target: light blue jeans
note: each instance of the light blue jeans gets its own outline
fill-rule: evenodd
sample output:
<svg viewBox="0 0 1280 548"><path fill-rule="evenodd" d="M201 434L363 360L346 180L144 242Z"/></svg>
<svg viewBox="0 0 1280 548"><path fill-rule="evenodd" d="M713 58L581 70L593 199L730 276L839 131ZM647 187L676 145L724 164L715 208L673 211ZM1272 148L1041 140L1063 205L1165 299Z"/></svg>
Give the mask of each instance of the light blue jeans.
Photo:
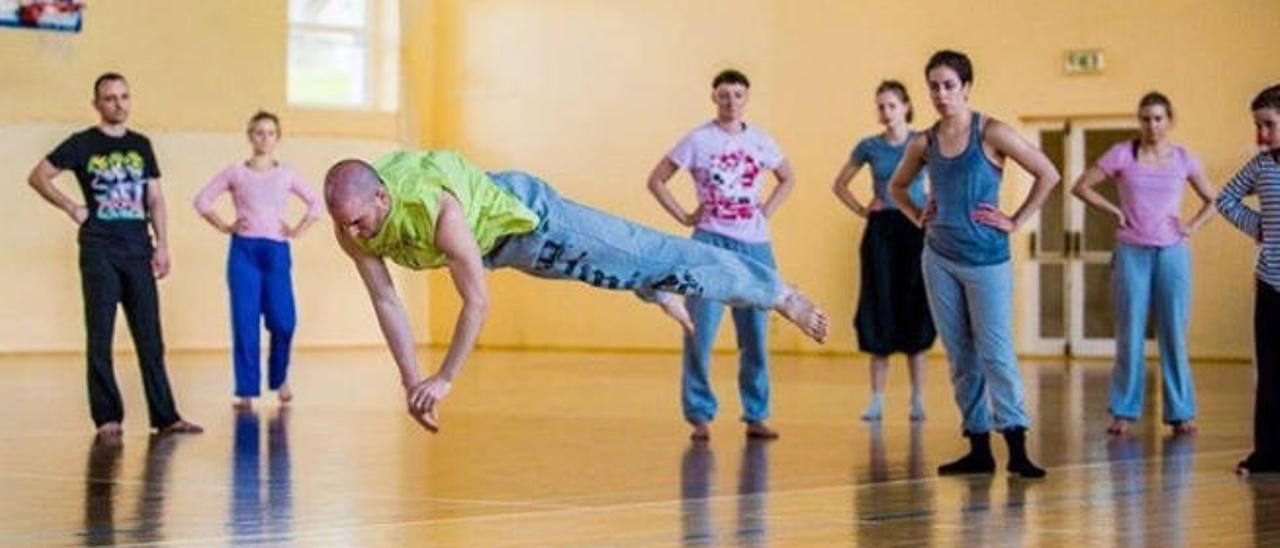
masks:
<svg viewBox="0 0 1280 548"><path fill-rule="evenodd" d="M1135 420L1141 418L1145 384L1145 333L1149 311L1153 312L1161 362L1164 397L1163 413L1166 424L1194 419L1196 412L1193 383L1189 365L1185 336L1189 320L1191 292L1191 267L1188 247L1185 243L1164 247L1146 246L1118 243L1113 252L1112 281L1115 315L1116 359L1112 374L1110 390L1110 412L1114 417Z"/></svg>
<svg viewBox="0 0 1280 548"><path fill-rule="evenodd" d="M922 258L922 266L931 314L947 351L955 400L962 414L964 431L968 433L985 433L993 428L998 431L1029 426L1023 395L1023 389L1012 340L1012 274L1010 261L984 266L965 265L942 257L926 245Z"/></svg>
<svg viewBox="0 0 1280 548"><path fill-rule="evenodd" d="M539 216L539 223L533 231L503 238L483 257L487 268L510 267L538 277L553 279L574 279L600 288L632 291L647 301L652 301L656 292L666 292L716 301L733 305L771 309L786 289L776 270L771 266L742 255L688 239L660 232L607 213L562 198L546 183L531 175L519 172L490 173L495 184L512 194Z"/></svg>
<svg viewBox="0 0 1280 548"><path fill-rule="evenodd" d="M709 422L716 416L717 401L710 384L709 368L712 349L724 309L723 303L698 297L690 297L685 301L696 330L692 335L686 334L683 343L682 406L685 419L691 422ZM769 388L766 335L768 324L768 310L749 307L733 307L732 316L736 330L739 353L738 387L743 410L742 420L749 422L763 421L769 414ZM771 267L777 266L769 243L750 243L699 229L692 236L693 240L737 253Z"/></svg>

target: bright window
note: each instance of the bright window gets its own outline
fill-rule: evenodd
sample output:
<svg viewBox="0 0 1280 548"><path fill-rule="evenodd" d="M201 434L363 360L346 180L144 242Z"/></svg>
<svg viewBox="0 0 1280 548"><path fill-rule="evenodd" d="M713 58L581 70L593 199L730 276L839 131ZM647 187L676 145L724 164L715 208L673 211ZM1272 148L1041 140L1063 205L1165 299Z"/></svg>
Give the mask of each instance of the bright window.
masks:
<svg viewBox="0 0 1280 548"><path fill-rule="evenodd" d="M287 79L287 96L290 104L307 107L396 110L398 106L399 85L399 25L398 0L289 0L289 33Z"/></svg>

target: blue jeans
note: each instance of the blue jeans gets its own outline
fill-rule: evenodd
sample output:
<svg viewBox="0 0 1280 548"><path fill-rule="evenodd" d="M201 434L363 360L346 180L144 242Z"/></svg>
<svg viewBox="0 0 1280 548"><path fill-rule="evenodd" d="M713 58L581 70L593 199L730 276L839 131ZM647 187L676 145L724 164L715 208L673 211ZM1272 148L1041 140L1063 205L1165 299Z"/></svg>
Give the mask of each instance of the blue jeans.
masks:
<svg viewBox="0 0 1280 548"><path fill-rule="evenodd" d="M931 314L948 354L955 399L963 417L963 427L966 433L985 433L993 428L998 431L1029 426L1023 395L1023 389L1012 341L1012 274L1010 262L984 266L965 265L942 257L926 245L922 258L922 266Z"/></svg>
<svg viewBox="0 0 1280 548"><path fill-rule="evenodd" d="M239 397L254 397L260 395L260 332L263 319L271 338L268 362L268 385L273 391L285 383L290 357L291 341L296 325L296 312L291 277L291 259L289 243L261 238L249 238L232 235L227 264L227 279L230 292L235 380L235 395Z"/></svg>
<svg viewBox="0 0 1280 548"><path fill-rule="evenodd" d="M711 353L724 309L723 303L697 297L689 297L685 302L695 327L693 335L685 334L683 342L682 405L685 419L691 422L709 422L716 416L717 402L709 381L709 369ZM739 368L738 381L740 398L743 408L742 420L749 422L763 421L769 415L769 390L766 337L768 322L768 311L757 308L735 306L732 311L739 352ZM693 240L738 253L772 267L777 267L769 243L750 243L703 230L695 230Z"/></svg>
<svg viewBox="0 0 1280 548"><path fill-rule="evenodd" d="M1112 374L1110 392L1110 412L1114 417L1135 420L1141 417L1145 384L1145 332L1149 310L1154 312L1161 364L1164 396L1164 422L1171 423L1193 419L1196 414L1192 376L1190 371L1185 336L1189 320L1191 292L1191 267L1188 247L1185 243L1164 247L1143 246L1119 243L1113 251L1112 284L1115 312L1116 359Z"/></svg>
<svg viewBox="0 0 1280 548"><path fill-rule="evenodd" d="M531 175L519 172L490 173L495 184L514 195L540 218L534 231L504 237L483 257L487 268L510 267L538 277L550 279L573 279L606 289L631 291L651 302L658 291L702 298L734 305L771 309L786 289L776 270L771 266L739 254L651 229L610 214L561 198L548 184Z"/></svg>

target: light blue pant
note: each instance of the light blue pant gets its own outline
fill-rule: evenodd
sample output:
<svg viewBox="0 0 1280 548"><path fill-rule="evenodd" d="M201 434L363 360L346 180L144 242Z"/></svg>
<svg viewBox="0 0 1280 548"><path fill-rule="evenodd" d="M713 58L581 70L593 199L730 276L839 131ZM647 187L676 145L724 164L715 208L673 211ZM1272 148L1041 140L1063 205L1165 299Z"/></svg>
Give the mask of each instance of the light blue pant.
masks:
<svg viewBox="0 0 1280 548"><path fill-rule="evenodd" d="M1190 371L1185 336L1189 319L1191 292L1191 267L1188 246L1184 243L1166 247L1141 246L1120 243L1113 249L1112 284L1115 314L1116 359L1112 374L1110 392L1110 412L1114 417L1136 420L1141 417L1145 384L1145 332L1149 310L1153 312L1161 362L1164 397L1164 422L1171 423L1193 419L1196 414L1192 376Z"/></svg>
<svg viewBox="0 0 1280 548"><path fill-rule="evenodd" d="M534 231L503 238L483 259L488 268L511 267L538 277L553 279L575 279L600 288L632 291L650 302L656 292L667 292L741 306L771 309L786 288L773 267L745 256L688 239L660 232L560 197L549 185L533 176L519 172L490 173L495 184L514 195L540 218Z"/></svg>
<svg viewBox="0 0 1280 548"><path fill-rule="evenodd" d="M724 309L723 303L697 297L691 297L685 302L695 326L694 334L685 334L683 346L682 403L685 420L692 422L709 422L716 416L717 401L710 384L709 368L712 349ZM738 381L740 398L743 408L742 420L749 422L763 421L769 414L769 389L766 336L768 324L768 312L762 309L747 307L734 307L732 311L739 352L739 368ZM750 243L698 229L693 235L693 240L738 253L772 267L777 266L769 243Z"/></svg>
<svg viewBox="0 0 1280 548"><path fill-rule="evenodd" d="M940 256L926 246L922 258L922 266L931 314L948 354L955 399L963 417L963 429L969 433L985 433L993 428L998 431L1030 426L1023 399L1023 389L1012 341L1012 274L1010 262L984 266L963 265Z"/></svg>

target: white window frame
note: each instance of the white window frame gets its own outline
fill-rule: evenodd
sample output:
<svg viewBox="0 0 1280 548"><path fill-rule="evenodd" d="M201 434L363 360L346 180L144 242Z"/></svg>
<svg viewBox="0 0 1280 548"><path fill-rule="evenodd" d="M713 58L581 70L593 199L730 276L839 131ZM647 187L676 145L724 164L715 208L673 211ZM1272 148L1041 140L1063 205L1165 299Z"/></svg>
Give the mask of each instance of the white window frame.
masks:
<svg viewBox="0 0 1280 548"><path fill-rule="evenodd" d="M400 63L399 0L364 0L365 24L359 27L353 27L305 22L295 22L290 19L291 6L286 6L287 31L286 72L286 103L292 107L307 109L349 111L371 111L394 112L399 109L400 97ZM324 33L343 34L353 37L355 42L363 47L363 73L360 77L364 92L362 101L335 103L298 100L288 97L292 70L289 52L294 46L294 33Z"/></svg>

